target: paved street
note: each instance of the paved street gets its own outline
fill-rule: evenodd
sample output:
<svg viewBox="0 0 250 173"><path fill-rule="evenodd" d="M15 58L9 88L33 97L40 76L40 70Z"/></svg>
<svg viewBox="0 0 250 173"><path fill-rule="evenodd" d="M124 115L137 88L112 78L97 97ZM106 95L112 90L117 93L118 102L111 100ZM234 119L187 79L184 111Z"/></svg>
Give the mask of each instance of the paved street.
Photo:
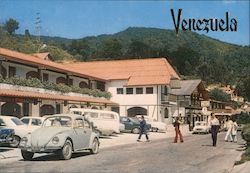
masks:
<svg viewBox="0 0 250 173"><path fill-rule="evenodd" d="M148 173L208 173L223 173L230 172L234 163L235 159L239 156L240 152L235 150L239 145L234 143L226 143L223 141L224 133L219 133L218 147L211 147L211 139L210 135L193 135L184 137L185 142L176 144L172 143L172 138L158 140L150 142L139 142L137 143L101 149L99 154L95 155L88 155L87 153L81 154L74 154L72 159L67 161L59 160L57 156L53 155L45 155L36 157L31 161L23 161L22 159L9 163L0 162L0 172L79 172L108 173L112 172L131 173L137 172Z"/></svg>

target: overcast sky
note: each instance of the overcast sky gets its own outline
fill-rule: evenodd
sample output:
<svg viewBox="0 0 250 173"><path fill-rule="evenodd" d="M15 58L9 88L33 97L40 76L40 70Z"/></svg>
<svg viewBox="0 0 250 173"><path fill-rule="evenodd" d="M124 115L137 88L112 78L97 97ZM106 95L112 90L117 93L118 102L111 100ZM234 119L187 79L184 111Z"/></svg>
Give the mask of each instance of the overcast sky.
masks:
<svg viewBox="0 0 250 173"><path fill-rule="evenodd" d="M69 0L12 0L0 0L0 23L4 23L9 18L13 18L20 22L20 28L17 32L23 34L25 29L29 29L32 34L38 34L35 23L37 17L37 13L40 13L41 23L41 35L66 37L67 38L83 38L81 37L103 34L112 34L124 30L130 26L153 27L167 29L175 29L171 15L170 10L172 8L177 12L178 8L183 8L182 17L186 19L191 18L199 19L200 18L212 18L225 19L225 14L228 10L231 18L235 18L238 23L238 32L199 32L201 33L226 42L244 45L249 45L249 0L227 1L170 1L91 1Z"/></svg>

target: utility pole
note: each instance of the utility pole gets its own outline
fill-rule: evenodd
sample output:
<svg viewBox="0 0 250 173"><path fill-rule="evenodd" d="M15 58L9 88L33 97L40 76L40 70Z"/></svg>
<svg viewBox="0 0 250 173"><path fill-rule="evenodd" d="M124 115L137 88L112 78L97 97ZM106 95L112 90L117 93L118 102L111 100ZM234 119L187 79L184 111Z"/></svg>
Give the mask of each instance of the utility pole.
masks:
<svg viewBox="0 0 250 173"><path fill-rule="evenodd" d="M40 42L40 38L41 28L41 23L40 12L37 12L36 14L36 18L35 25L37 36L39 42Z"/></svg>

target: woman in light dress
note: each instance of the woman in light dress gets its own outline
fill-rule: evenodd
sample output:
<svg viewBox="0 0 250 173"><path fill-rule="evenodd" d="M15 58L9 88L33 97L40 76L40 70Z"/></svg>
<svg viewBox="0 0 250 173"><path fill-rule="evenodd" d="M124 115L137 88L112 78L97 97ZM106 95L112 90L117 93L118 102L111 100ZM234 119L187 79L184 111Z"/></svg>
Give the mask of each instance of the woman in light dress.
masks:
<svg viewBox="0 0 250 173"><path fill-rule="evenodd" d="M236 121L234 121L232 127L232 140L233 142L237 142L237 131L238 125Z"/></svg>
<svg viewBox="0 0 250 173"><path fill-rule="evenodd" d="M227 132L225 137L225 141L228 142L228 141L231 142L233 141L232 135L233 121L231 120L230 119L227 123Z"/></svg>

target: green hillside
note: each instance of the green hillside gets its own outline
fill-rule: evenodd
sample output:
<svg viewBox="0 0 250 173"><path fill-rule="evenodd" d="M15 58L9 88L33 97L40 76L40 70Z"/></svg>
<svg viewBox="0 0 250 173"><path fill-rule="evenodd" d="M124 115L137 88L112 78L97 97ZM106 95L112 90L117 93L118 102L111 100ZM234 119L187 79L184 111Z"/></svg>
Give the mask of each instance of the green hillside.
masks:
<svg viewBox="0 0 250 173"><path fill-rule="evenodd" d="M50 52L51 56L52 56L53 60L57 61L68 60L73 60L73 56L69 54L66 50L64 50L55 44L55 45L51 43L46 45L47 46L43 46L44 43L38 40L36 37L32 36L15 35L11 35L4 31L4 30L1 26L0 28L0 47L6 48L29 54L31 54L39 52Z"/></svg>
<svg viewBox="0 0 250 173"><path fill-rule="evenodd" d="M174 30L137 27L131 27L123 31L114 34L106 35L101 35L94 37L86 37L82 39L74 40L69 44L61 44L61 46L74 56L77 60L84 61L119 59L156 57L167 57L170 62L183 78L189 79L196 78L202 78L207 84L212 83L216 83L229 84L237 86L239 94L246 97L250 100L250 46L241 46L227 43L209 37L192 32L180 32L177 36Z"/></svg>
<svg viewBox="0 0 250 173"><path fill-rule="evenodd" d="M88 37L81 39L72 41L70 45L66 46L67 50L79 60L87 61L92 60L101 60L133 58L162 57L162 56L167 57L180 74L191 77L200 77L204 80L209 83L217 82L235 84L242 78L249 74L250 64L250 54L249 47L245 46L245 47L227 43L202 35L192 32L180 32L178 37L173 30L150 28L146 28L130 27L130 28L112 35L102 35L95 37Z"/></svg>
<svg viewBox="0 0 250 173"><path fill-rule="evenodd" d="M101 60L124 59L158 57L166 57L174 67L179 74L185 79L200 78L204 80L207 84L212 83L218 83L236 85L240 95L244 96L250 100L250 51L249 46L240 46L227 43L202 35L192 32L179 32L178 36L173 30L152 28L134 27L129 27L128 29L114 34L87 37L80 39L69 39L58 37L41 36L41 42L38 42L36 37L30 36L28 37L23 35L11 36L0 30L0 46L16 50L27 53L33 53L37 51L39 46L43 43L47 43L47 48L40 51L50 51L55 60L70 60L75 59L79 61L90 61Z"/></svg>

